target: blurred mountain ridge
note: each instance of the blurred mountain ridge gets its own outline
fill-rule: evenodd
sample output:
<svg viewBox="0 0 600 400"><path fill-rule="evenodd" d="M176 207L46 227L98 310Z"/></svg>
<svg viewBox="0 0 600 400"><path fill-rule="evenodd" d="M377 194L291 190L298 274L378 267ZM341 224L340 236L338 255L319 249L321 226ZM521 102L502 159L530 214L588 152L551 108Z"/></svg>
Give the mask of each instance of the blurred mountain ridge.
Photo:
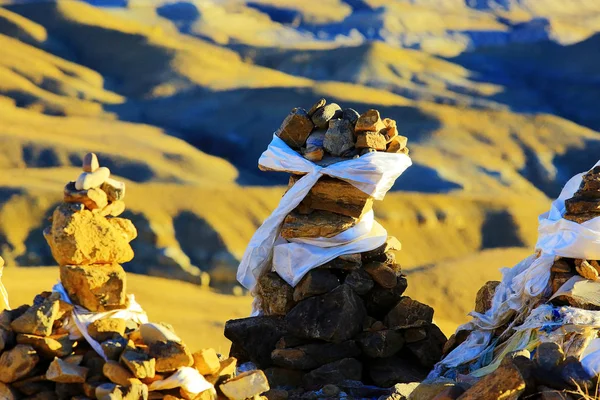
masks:
<svg viewBox="0 0 600 400"><path fill-rule="evenodd" d="M600 91L594 50L600 40L600 4L582 0L565 4L555 1L330 0L174 1L4 1L0 2L0 234L0 254L12 265L45 265L54 263L41 234L46 218L59 200L63 184L76 178L82 155L89 151L98 152L101 162L129 183L128 208L141 236L134 242L137 257L127 268L131 271L197 282L207 270L215 282L232 283L236 266L252 233L276 206L288 180L280 174L259 173L255 163L284 117L295 106L309 107L321 97L362 112L374 107L397 121L400 133L408 137L414 165L402 176L384 202L375 206L378 219L405 244L400 259L406 269L457 259L489 249L533 247L536 235L536 219L570 176L594 165L600 146L600 122L594 108Z"/></svg>

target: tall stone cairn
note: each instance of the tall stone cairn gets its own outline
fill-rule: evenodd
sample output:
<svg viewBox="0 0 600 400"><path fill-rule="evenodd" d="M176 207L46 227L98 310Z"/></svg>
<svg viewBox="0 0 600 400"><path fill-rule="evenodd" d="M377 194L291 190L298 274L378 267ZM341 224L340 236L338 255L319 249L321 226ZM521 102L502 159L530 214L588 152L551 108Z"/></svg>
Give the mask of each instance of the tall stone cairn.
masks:
<svg viewBox="0 0 600 400"><path fill-rule="evenodd" d="M305 391L323 391L344 392L351 396L362 398L378 397L389 392L372 387L370 393L365 384L387 389L398 383L421 381L441 356L446 337L432 321L434 309L404 295L407 285L407 279L396 259L396 252L402 247L397 239L391 236L380 247L361 254L345 254L311 271L293 288L275 272L267 272L259 278L256 294L262 312L261 316L227 321L224 335L232 341L231 355L243 361L251 361L264 370L272 387L287 391L291 399ZM328 110L324 99L307 112L301 109L294 109L278 132L279 137L306 157L316 162L327 162L336 157L358 157L371 151L408 152L405 138L397 134L395 121L388 119L382 120L377 110L370 110L361 115L350 109L342 110L336 103ZM345 181L323 176L297 208L286 217L282 225L281 236L286 239L332 237L354 226L364 214L372 209L374 199ZM294 185L301 176L291 175L288 187ZM312 136L324 135L324 142L311 141Z"/></svg>
<svg viewBox="0 0 600 400"><path fill-rule="evenodd" d="M0 399L5 400L145 400L152 399L175 400L213 400L217 397L238 400L249 398L264 399L260 394L270 389L263 371L253 370L237 375L237 361L234 357L223 358L211 347L192 353L167 323L139 323L131 319L113 318L98 319L87 326L87 335L100 345L107 360L97 353L85 339L73 339L72 329L82 329L73 323L73 305L63 301L59 292L43 292L34 297L33 304L0 312ZM76 181L68 183L64 190L64 201L53 212L51 225L43 233L60 268L60 279L72 303L95 313L127 308L126 275L120 264L131 260L134 255L129 243L138 234L131 221L118 217L124 210L125 184L110 178L108 168L99 167L97 156L91 153L84 157L83 172ZM194 394L180 387L152 391L152 383L167 379L184 366L195 370L195 382L207 381L215 387Z"/></svg>

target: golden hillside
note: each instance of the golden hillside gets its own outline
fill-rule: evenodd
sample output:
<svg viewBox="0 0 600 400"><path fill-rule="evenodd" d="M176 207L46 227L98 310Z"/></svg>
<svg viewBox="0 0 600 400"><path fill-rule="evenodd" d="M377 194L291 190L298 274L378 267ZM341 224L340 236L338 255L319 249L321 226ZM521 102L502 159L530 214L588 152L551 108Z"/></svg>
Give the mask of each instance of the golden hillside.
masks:
<svg viewBox="0 0 600 400"><path fill-rule="evenodd" d="M288 178L259 172L255 163L292 107L308 107L321 97L362 112L372 107L396 121L402 134L408 136L414 165L402 176L384 202L375 206L378 220L404 243L399 259L412 278L411 292L437 306L449 321L462 321L479 284L530 251L536 240L537 219L570 176L594 165L600 144L595 103L598 92L592 55L596 41L592 19L586 19L586 34L575 32L582 41L563 42L542 36L549 30L537 28L536 11L477 9L453 2L420 1L387 7L379 1L225 2L215 6L129 3L127 7L99 8L80 1L61 0L54 2L1 2L0 13L0 250L9 267L55 264L41 233L53 208L59 203L64 183L75 178L83 155L90 150L99 154L100 162L128 183L128 217L135 222L140 235L133 243L136 259L126 267L129 271L199 283L201 271L209 271L213 283L234 285L235 268L253 232L277 205ZM550 17L550 32L567 32L576 14ZM466 275L462 294L448 288ZM203 291L198 302L213 301Z"/></svg>

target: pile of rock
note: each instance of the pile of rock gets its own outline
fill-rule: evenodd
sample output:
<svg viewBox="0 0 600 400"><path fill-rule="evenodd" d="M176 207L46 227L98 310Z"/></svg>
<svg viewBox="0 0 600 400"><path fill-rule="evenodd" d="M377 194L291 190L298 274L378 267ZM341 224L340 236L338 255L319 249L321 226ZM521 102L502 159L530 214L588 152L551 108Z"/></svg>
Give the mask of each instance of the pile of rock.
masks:
<svg viewBox="0 0 600 400"><path fill-rule="evenodd" d="M88 154L85 158L83 175L65 187L65 201L56 208L52 217L52 225L44 233L60 268L61 287L57 286L55 292L44 292L36 296L31 306L27 305L0 313L0 398L4 400L24 399L47 400L83 400L88 399L109 400L176 399L194 400L215 399L218 392L229 399L244 400L269 390L267 379L262 371L251 371L236 375L237 360L233 358L220 358L212 348L192 353L168 325L149 323L138 305L136 313L130 312L133 300L126 294L126 275L120 264L134 258L129 242L138 234L131 221L117 217L124 209L125 184L111 179L107 168L99 168L96 155Z"/></svg>
<svg viewBox="0 0 600 400"><path fill-rule="evenodd" d="M555 257L550 269L550 280L546 291L538 298L531 299L528 310L513 314L505 323L494 331L491 343L495 343L495 351L488 358L496 357L513 340L513 336L520 325L526 324L529 316L544 307L551 307L544 319L548 323L536 334L549 341L537 346L535 342L526 344L532 349L533 356L525 350L510 354L503 359L500 367L478 381L468 376L471 371L487 364L479 358L468 363L443 372L444 376L463 380L459 385L455 381L443 382L445 399L453 399L461 395L461 399L490 398L501 391L510 394L510 398L528 398L536 394L543 399L561 399L580 398L575 392L587 393L591 399L599 396L596 377L589 374L580 361L589 345L600 334L600 327L595 325L593 317L588 315L580 322L562 322L561 306L576 307L569 312L574 313L577 309L599 311L600 307L597 298L600 287L596 282L600 281L600 262L596 260ZM565 200L565 219L581 223L600 216L600 167L595 167L583 176L579 189L572 198ZM495 292L500 282L492 281L486 283L477 294L475 309L476 313L485 313L490 309ZM448 353L466 340L471 332L467 330L460 330L451 336L443 352ZM416 389L432 393L431 386L442 390L439 381L431 385L427 384ZM566 282L578 282L586 284L581 292L574 292L574 287ZM425 400L434 397L419 395ZM587 280L593 281L592 287Z"/></svg>
<svg viewBox="0 0 600 400"><path fill-rule="evenodd" d="M380 114L377 110L371 109L361 115L352 108L343 109L336 103L327 104L325 99L321 99L307 111L302 108L295 108L285 119L276 134L280 138L289 146L302 154L307 159L315 162L334 157L352 158L374 151L408 154L407 138L398 134L396 122L388 118L381 119Z"/></svg>
<svg viewBox="0 0 600 400"><path fill-rule="evenodd" d="M421 381L440 358L446 337L432 321L434 309L403 295L407 287L407 280L396 260L395 251L400 250L400 243L395 237L388 237L387 241L378 248L359 254L345 254L307 273L295 287L291 286L275 272L267 272L259 278L256 290L256 298L262 312L260 316L228 321L225 328L225 336L232 341L231 355L243 361L251 361L264 370L272 387L292 391L285 395L297 394L303 391L341 390L354 397L367 397L364 384L387 388L397 383ZM298 207L285 218L280 233L284 239L332 237L354 226L373 206L373 198L346 182L330 177L321 177ZM372 110L357 118L356 127L363 126L364 115L380 115ZM298 181L299 176L291 176L289 183L290 187ZM326 135L336 126L333 119ZM326 385L336 385L336 389Z"/></svg>

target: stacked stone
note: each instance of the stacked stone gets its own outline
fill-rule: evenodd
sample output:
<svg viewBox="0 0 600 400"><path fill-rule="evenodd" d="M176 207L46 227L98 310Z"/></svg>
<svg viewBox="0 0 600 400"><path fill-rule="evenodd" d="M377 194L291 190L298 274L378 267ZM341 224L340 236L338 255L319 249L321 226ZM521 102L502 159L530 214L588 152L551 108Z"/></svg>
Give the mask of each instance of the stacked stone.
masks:
<svg viewBox="0 0 600 400"><path fill-rule="evenodd" d="M231 355L239 359L252 362L264 369L272 387L290 391L287 395L294 395L304 391L341 390L354 397L368 397L365 384L387 389L395 384L420 381L440 358L446 337L433 322L433 308L403 295L408 284L394 253L402 247L397 239L390 236L379 248L360 254L345 254L307 273L296 287L289 286L276 272L267 272L258 279L256 297L262 312L262 316L227 321L224 335L232 341ZM372 209L374 199L345 181L323 176L297 208L286 217L281 228L281 236L286 239L332 237L354 226L365 213ZM359 116L356 112L355 127L383 125L378 112L370 110ZM342 119L329 120L329 128L325 134L325 147L334 127L349 113L333 105ZM280 129L279 136L297 137L298 127L290 128L288 123L287 129ZM313 115L328 115L333 118L338 114L328 112L323 100ZM289 186L293 186L300 177L291 175ZM386 394L383 390L372 387L371 393ZM388 120L387 125L395 127L395 121ZM296 145L301 148L304 142L298 141Z"/></svg>
<svg viewBox="0 0 600 400"><path fill-rule="evenodd" d="M396 122L390 118L381 119L380 114L377 110L371 109L361 115L352 108L343 109L336 103L327 104L325 99L321 99L307 111L302 108L294 108L285 119L276 134L280 138L291 148L299 152L306 158L315 162L333 158L351 158L375 151L408 154L407 138L398 134Z"/></svg>
<svg viewBox="0 0 600 400"><path fill-rule="evenodd" d="M443 398L448 399L458 398L469 399L490 398L500 391L511 394L511 398L529 398L536 394L541 398L557 398L564 399L579 398L575 392L581 391L589 394L589 398L600 397L595 377L589 376L579 360L590 342L598 336L600 329L591 326L584 330L561 333L564 337L562 345L553 342L544 343L536 348L533 357L527 350L508 355L503 361L500 368L480 380L472 386L465 382L458 384L444 382L440 385L436 383L417 388L418 398L429 399L434 396L426 396L418 392L437 393L436 388L445 393ZM569 306L587 310L600 310L596 301L591 302L589 298L558 292L565 283L577 275L592 281L600 281L600 260L592 260L557 257L551 267L550 288L539 301L539 305L547 303L557 306ZM583 176L581 185L572 198L566 200L564 218L577 223L581 223L600 216L600 167L595 167ZM475 312L484 313L490 309L493 297L500 282L490 280L477 292ZM496 331L493 339L497 344L497 348L502 348L502 344L508 340L513 331L507 328L521 324L528 315L516 315ZM445 355L468 338L470 331L459 331L451 336L444 349ZM468 366L462 366L463 372L468 373Z"/></svg>
<svg viewBox="0 0 600 400"><path fill-rule="evenodd" d="M0 313L0 399L61 400L145 400L149 399L180 400L204 400L217 398L217 392L206 381L218 389L221 395L233 400L252 398L270 389L263 371L251 371L236 375L237 359L219 357L214 349L204 349L192 354L168 324L144 323L101 315L87 326L85 333L101 346L104 358L83 338L77 339L72 330L83 330L83 322L76 323L72 305L80 306L94 313L127 308L126 275L120 264L134 258L129 242L136 237L136 230L131 221L118 217L124 210L125 185L110 178L110 170L99 167L95 154L87 154L84 163L84 173L74 182L66 184L64 202L57 207L52 216L52 226L43 232L59 265L61 282L73 305L63 301L59 292L43 292L35 297L31 306L26 305ZM151 386L169 378L183 380L181 369L187 368L187 377L209 388L199 393L192 393L175 385L156 390Z"/></svg>

